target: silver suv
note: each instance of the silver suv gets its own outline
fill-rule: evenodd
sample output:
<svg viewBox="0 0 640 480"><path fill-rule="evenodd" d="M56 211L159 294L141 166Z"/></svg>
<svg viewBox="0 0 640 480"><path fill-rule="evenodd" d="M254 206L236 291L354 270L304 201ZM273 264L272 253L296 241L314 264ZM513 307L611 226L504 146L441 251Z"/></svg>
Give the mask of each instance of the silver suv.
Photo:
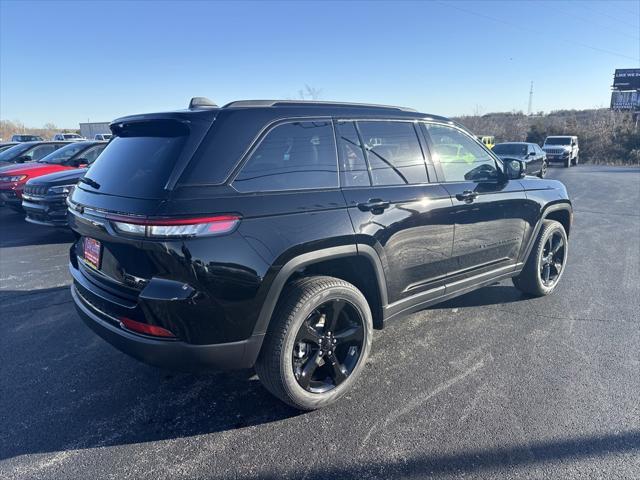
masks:
<svg viewBox="0 0 640 480"><path fill-rule="evenodd" d="M58 134L53 135L52 140L57 141L73 141L71 142L79 141L83 141L87 140L87 139L78 134L74 133L58 133Z"/></svg>
<svg viewBox="0 0 640 480"><path fill-rule="evenodd" d="M546 154L548 163L558 162L562 162L565 168L578 165L579 159L579 155L578 136L550 136L545 139L544 144L542 148Z"/></svg>

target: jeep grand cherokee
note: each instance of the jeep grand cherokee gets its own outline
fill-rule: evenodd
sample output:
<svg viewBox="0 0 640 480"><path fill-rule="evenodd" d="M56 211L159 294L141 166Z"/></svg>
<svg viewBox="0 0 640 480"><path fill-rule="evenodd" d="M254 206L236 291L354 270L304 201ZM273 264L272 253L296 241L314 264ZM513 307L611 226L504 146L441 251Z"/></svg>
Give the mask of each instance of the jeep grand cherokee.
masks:
<svg viewBox="0 0 640 480"><path fill-rule="evenodd" d="M328 405L350 389L362 371L370 351L373 331L392 319L511 276L518 289L532 295L547 295L556 288L566 265L572 211L565 187L560 182L525 176L522 161L503 162L462 127L445 118L396 107L334 103L282 101L241 101L218 107L205 99L193 99L187 111L128 116L112 122L113 139L69 197L70 223L78 237L70 252L73 297L79 314L96 333L121 350L145 362L169 368L246 368L254 366L268 391L296 408L308 410Z"/></svg>

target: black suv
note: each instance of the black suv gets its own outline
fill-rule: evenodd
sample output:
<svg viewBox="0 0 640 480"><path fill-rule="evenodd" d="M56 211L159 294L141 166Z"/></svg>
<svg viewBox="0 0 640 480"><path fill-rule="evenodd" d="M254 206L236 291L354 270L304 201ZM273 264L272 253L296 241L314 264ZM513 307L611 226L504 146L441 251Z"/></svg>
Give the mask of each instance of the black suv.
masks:
<svg viewBox="0 0 640 480"><path fill-rule="evenodd" d="M313 409L330 404L352 387L370 352L373 331L394 318L512 276L515 286L530 295L547 295L555 289L565 268L573 207L561 182L525 176L523 163L515 160L503 163L462 127L447 119L396 107L333 103L278 101L239 101L220 108L205 99L193 99L187 111L129 116L112 122L114 137L68 199L70 224L78 236L70 252L73 297L80 316L98 334L124 352L150 364L181 369L201 367L255 368L266 389L297 409Z"/></svg>

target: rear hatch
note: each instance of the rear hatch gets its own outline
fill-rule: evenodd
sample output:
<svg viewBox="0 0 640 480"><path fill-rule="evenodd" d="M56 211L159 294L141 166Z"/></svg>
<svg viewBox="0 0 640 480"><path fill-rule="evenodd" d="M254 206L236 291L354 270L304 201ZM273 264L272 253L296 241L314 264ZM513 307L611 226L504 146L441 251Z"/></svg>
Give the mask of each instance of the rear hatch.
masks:
<svg viewBox="0 0 640 480"><path fill-rule="evenodd" d="M180 259L182 240L178 238L150 239L145 236L145 227L141 227L142 235L126 231L126 224L155 219L163 204L170 198L173 185L212 126L215 119L215 110L203 112L182 112L157 116L144 115L117 120L111 126L115 136L90 168L69 198L70 225L79 237L71 252L72 271L79 291L88 301L114 317L125 316L143 321L145 316L138 303L138 297L153 277L171 277L178 281L186 281L189 274L188 268Z"/></svg>

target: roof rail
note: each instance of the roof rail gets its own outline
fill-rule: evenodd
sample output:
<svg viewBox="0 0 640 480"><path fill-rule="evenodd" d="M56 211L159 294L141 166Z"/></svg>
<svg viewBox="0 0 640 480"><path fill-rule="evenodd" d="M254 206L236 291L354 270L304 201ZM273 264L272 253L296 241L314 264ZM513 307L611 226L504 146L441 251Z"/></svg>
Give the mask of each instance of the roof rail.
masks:
<svg viewBox="0 0 640 480"><path fill-rule="evenodd" d="M416 112L416 110L410 108L395 106L361 103L323 101L307 100L242 100L228 103L221 108L254 107L291 106L317 106L336 107L369 108L375 108L397 110L411 112Z"/></svg>
<svg viewBox="0 0 640 480"><path fill-rule="evenodd" d="M211 100L206 97L193 97L190 101L188 109L207 108L218 108L218 105Z"/></svg>

